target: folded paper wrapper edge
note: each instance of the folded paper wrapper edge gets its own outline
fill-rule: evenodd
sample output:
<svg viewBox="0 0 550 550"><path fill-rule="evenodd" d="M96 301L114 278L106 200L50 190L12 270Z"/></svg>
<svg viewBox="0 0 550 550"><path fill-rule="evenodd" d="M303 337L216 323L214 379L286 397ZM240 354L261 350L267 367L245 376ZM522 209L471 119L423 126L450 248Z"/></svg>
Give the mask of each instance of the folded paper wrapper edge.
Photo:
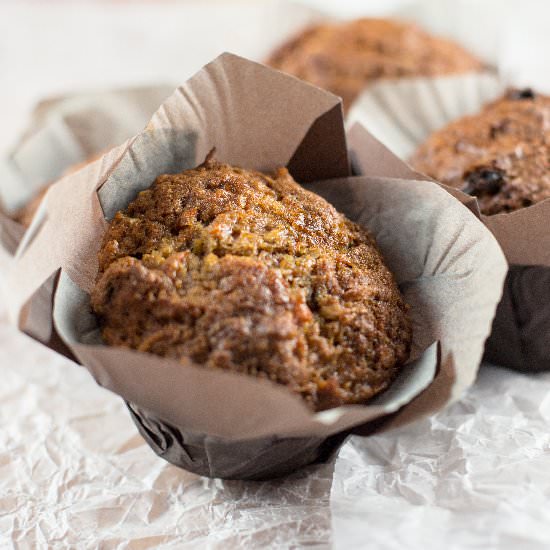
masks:
<svg viewBox="0 0 550 550"><path fill-rule="evenodd" d="M88 296L62 273L56 293L54 315L55 326L63 341L88 368L100 384L121 396L127 401L145 410L152 411L160 418L184 430L229 439L251 439L273 435L288 437L326 437L354 426L394 412L424 390L434 378L437 364L437 345L432 345L417 360L406 367L387 393L369 405L339 408L312 415L302 401L283 387L251 377L196 366L190 361L181 363L134 351L100 345L87 345L80 343L96 328L94 316L87 310ZM228 411L227 400L238 402L239 423Z"/></svg>

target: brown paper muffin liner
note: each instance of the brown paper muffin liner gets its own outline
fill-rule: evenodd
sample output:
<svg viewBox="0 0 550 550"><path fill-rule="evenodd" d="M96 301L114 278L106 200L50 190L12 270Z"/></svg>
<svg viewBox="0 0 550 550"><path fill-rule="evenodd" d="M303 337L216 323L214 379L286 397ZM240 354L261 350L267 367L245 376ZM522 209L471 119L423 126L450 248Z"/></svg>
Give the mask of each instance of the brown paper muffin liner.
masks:
<svg viewBox="0 0 550 550"><path fill-rule="evenodd" d="M160 103L173 92L173 87L164 85L117 89L87 93L78 93L49 98L38 104L31 116L31 121L23 136L6 158L0 161L0 244L9 254L13 254L25 231L23 226L12 219L13 214L32 199L45 185L58 179L70 168L85 162L89 159L108 150L134 135L144 127Z"/></svg>
<svg viewBox="0 0 550 550"><path fill-rule="evenodd" d="M163 103L144 131L80 171L58 181L47 194L19 248L8 276L8 305L13 318L24 332L78 361L90 371L98 383L125 399L139 430L156 453L184 469L212 477L258 479L279 476L329 456L350 431L366 434L396 424L405 424L438 410L454 399L473 381L501 291L507 264L495 240L475 216L434 183L417 181L414 173L392 155L376 155L363 176L351 177L340 99L289 76L226 53L202 69ZM272 382L125 349L102 345L95 316L90 311L88 294L97 274L97 252L108 220L160 174L197 166L215 145L219 161L267 172L286 165L296 180L334 204L336 208L371 231L410 306L414 333L411 358L388 390L365 405L349 405L313 414L295 394ZM369 147L382 148L369 136Z"/></svg>
<svg viewBox="0 0 550 550"><path fill-rule="evenodd" d="M498 308L492 331L486 346L485 359L494 363L525 371L550 370L550 300L549 296L550 270L550 237L548 231L548 221L550 217L550 199L514 212L487 216L480 215L475 199L443 186L462 202L467 201L495 236L503 250L510 265L504 289L503 298ZM458 117L478 112L484 105L500 96L507 87L495 75L485 74L428 79L414 79L376 85L363 93L350 114L350 123L363 123L372 133L401 158L406 159L430 134Z"/></svg>

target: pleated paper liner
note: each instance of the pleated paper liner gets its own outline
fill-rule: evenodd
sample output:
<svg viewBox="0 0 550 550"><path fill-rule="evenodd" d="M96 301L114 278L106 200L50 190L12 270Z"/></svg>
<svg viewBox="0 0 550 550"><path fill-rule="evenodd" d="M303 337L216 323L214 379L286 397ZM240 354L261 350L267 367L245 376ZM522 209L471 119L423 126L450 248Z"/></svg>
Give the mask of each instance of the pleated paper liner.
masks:
<svg viewBox="0 0 550 550"><path fill-rule="evenodd" d="M550 234L547 229L550 216L550 200L546 200L514 212L480 217L497 239L511 267L506 282L502 301L499 306L491 335L487 343L485 359L494 363L526 371L550 370L550 301L547 284L550 280ZM421 143L432 133L458 117L478 112L484 105L502 95L506 87L497 77L488 73L429 79L414 79L379 84L364 92L350 113L350 123L360 122L375 136L405 161ZM453 196L460 197L463 193L452 189ZM476 202L475 197L468 200Z"/></svg>
<svg viewBox="0 0 550 550"><path fill-rule="evenodd" d="M459 117L478 112L483 105L499 96L505 88L496 75L491 72L485 72L434 78L419 78L384 81L371 86L360 95L349 112L347 121L350 126L357 122L361 124L394 153L404 160L408 159L419 145L433 132Z"/></svg>
<svg viewBox="0 0 550 550"><path fill-rule="evenodd" d="M474 215L434 183L419 181L396 157L378 155L364 175L354 178L351 173L340 100L331 94L263 66L225 53L180 86L155 114L145 130L81 170L59 181L51 188L20 247L9 274L8 307L21 329L44 343L76 359L90 371L98 383L125 399L140 432L156 453L176 465L200 474L222 478L263 479L282 475L313 462L325 460L351 431L366 434L392 423L404 425L444 407L473 381L500 294L506 268L505 259L492 235ZM108 220L160 174L197 166L215 145L220 161L268 172L285 165L301 184L325 197L347 216L368 227L374 235L411 308L414 335L411 358L388 391L365 405L344 406L318 413L311 412L299 398L280 385L239 374L201 367L189 361L177 362L141 352L102 345L95 317L90 313L88 293L97 274L97 252Z"/></svg>
<svg viewBox="0 0 550 550"><path fill-rule="evenodd" d="M32 115L30 125L7 158L0 161L0 243L8 253L13 254L24 233L24 227L12 219L14 212L31 200L43 187L59 178L68 170L119 144L141 130L161 103L173 90L171 86L160 85L118 89L91 93L78 93L47 99L38 105Z"/></svg>

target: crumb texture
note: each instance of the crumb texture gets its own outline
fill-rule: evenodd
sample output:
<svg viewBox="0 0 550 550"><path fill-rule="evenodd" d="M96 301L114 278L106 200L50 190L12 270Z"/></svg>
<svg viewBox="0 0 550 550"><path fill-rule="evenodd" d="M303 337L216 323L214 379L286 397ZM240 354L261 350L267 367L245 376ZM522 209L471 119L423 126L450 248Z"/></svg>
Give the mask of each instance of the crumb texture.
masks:
<svg viewBox="0 0 550 550"><path fill-rule="evenodd" d="M343 98L344 108L348 108L365 86L378 79L391 78L442 75L482 70L482 62L453 42L430 35L415 25L394 20L365 18L342 23L322 24L309 28L277 49L267 61L270 66L291 74L330 91Z"/></svg>
<svg viewBox="0 0 550 550"><path fill-rule="evenodd" d="M347 403L362 403L386 388L408 357L412 333L403 299L371 236L362 228L346 219L322 198L301 188L283 168L272 176L219 163L208 157L204 164L178 174L160 175L149 189L141 192L124 212L118 212L110 224L99 252L100 269L91 299L94 312L99 316L104 342L180 360L187 358L205 367L224 369L272 380L301 395L312 409L320 410Z"/></svg>
<svg viewBox="0 0 550 550"><path fill-rule="evenodd" d="M531 89L518 90L512 89L499 99L485 106L480 113L458 119L430 136L417 150L411 159L413 167L441 182L459 189L477 197L482 213L489 215L517 210L534 204L550 197L550 97L533 93Z"/></svg>

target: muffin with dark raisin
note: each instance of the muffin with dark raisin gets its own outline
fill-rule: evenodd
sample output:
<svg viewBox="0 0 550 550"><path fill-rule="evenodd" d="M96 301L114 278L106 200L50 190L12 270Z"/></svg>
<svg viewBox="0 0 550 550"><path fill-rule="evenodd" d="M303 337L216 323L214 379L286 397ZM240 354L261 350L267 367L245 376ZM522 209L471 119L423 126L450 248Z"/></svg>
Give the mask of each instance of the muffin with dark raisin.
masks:
<svg viewBox="0 0 550 550"><path fill-rule="evenodd" d="M413 24L389 19L364 18L345 22L319 24L308 29L284 44L269 57L267 64L330 91L342 98L346 110L368 84L380 79L455 74L482 70L483 63L454 42L431 35Z"/></svg>
<svg viewBox="0 0 550 550"><path fill-rule="evenodd" d="M536 94L530 89L518 90L508 90L504 96L484 107L479 113L458 119L430 136L416 151L410 161L415 169L428 175L439 181L477 197L482 213L488 215L514 211L534 204L550 197L550 97Z"/></svg>
<svg viewBox="0 0 550 550"><path fill-rule="evenodd" d="M222 369L271 380L302 396L312 410L321 410L344 404L363 403L386 388L409 357L411 327L404 300L371 235L362 227L348 220L322 198L300 187L283 167L272 176L220 163L209 156L201 166L180 173L162 175L111 220L99 252L99 272L91 296L92 309L98 317L104 341L109 345L122 346L181 361L189 359L205 368Z"/></svg>

